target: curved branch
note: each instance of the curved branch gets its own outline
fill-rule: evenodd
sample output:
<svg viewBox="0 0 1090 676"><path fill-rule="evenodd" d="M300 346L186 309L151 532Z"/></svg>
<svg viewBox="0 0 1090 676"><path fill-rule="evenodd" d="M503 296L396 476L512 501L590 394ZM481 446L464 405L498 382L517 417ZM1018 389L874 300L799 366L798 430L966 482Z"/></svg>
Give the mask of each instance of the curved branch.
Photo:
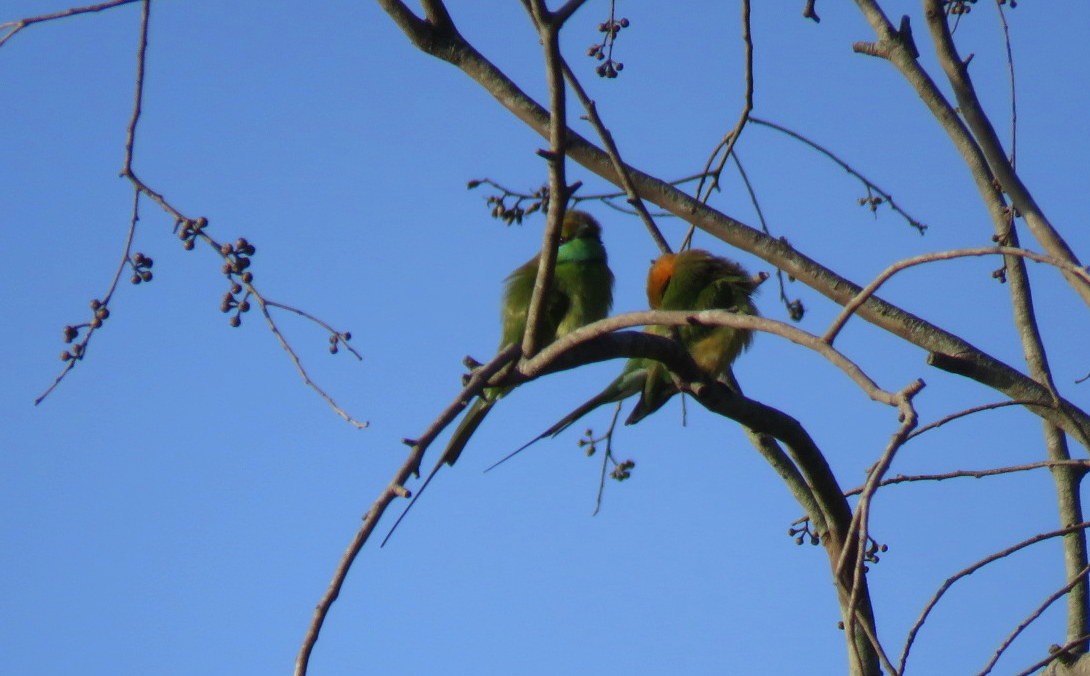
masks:
<svg viewBox="0 0 1090 676"><path fill-rule="evenodd" d="M1035 673L1042 668L1057 660L1061 660L1066 656L1071 654L1068 651L1090 640L1090 634L1085 634L1074 639L1061 646L1050 647L1050 655L1044 659L1040 660L1022 671L1018 672L1015 676L1029 676ZM1079 659L1078 665L1085 665L1085 659Z"/></svg>
<svg viewBox="0 0 1090 676"><path fill-rule="evenodd" d="M1020 623L1002 643L989 661L977 676L985 676L990 673L1001 656L1026 627L1041 616L1046 609L1059 598L1067 594L1090 573L1090 565L1084 567L1077 574L1062 587L1048 597L1027 617Z"/></svg>
<svg viewBox="0 0 1090 676"><path fill-rule="evenodd" d="M898 670L903 673L911 647L916 636L932 610L949 588L959 580L974 573L983 567L1029 546L1054 537L1062 536L1083 531L1090 527L1090 522L1082 522L1053 531L1037 535L986 557L957 573L945 581L935 593L909 631L899 661Z"/></svg>
<svg viewBox="0 0 1090 676"><path fill-rule="evenodd" d="M659 250L663 253L670 253L671 249L652 217L643 201L635 190L611 133L605 126L598 113L596 104L589 97L569 66L565 61L564 66L565 77L587 112L587 118L597 131L619 177L623 190L628 202L640 217Z"/></svg>
<svg viewBox="0 0 1090 676"><path fill-rule="evenodd" d="M897 205L892 196L852 167L828 149L797 132L770 121L751 116L750 121L754 124L767 127L780 132L803 143L824 155L865 185L869 195L871 191L878 194L894 211L902 216L907 222L911 226L923 235L928 226L918 221Z"/></svg>
<svg viewBox="0 0 1090 676"><path fill-rule="evenodd" d="M925 14L940 63L954 91L960 110L992 172L1039 243L1054 258L1079 266L1080 262L1066 242L1053 227L1016 172L976 94L968 72L967 61L962 60L954 44L943 8L943 0L924 0ZM1069 274L1064 275L1085 302L1090 305L1090 285Z"/></svg>
<svg viewBox="0 0 1090 676"><path fill-rule="evenodd" d="M839 304L846 304L861 288L786 244L713 209L667 183L629 166L627 170L640 197L690 222L723 241L765 260ZM968 371L973 379L1014 399L1031 399L1051 403L1052 396L1048 389L960 338L876 297L872 297L857 310L860 317L930 352L958 356L976 366ZM418 49L454 64L484 88L515 116L539 133L547 133L550 114L452 29L437 29L411 15L412 20L406 20L403 5L395 0L378 0ZM590 171L615 184L620 182L608 154L573 131L568 130L568 155ZM1090 438L1090 416L1065 401L1065 410L1070 416L1043 409L1034 411L1079 438Z"/></svg>
<svg viewBox="0 0 1090 676"><path fill-rule="evenodd" d="M710 155L701 173L703 177L696 188L696 197L706 204L712 192L718 189L719 181L723 168L731 156L739 138L750 117L753 106L754 81L753 72L753 47L750 17L750 0L742 0L741 5L742 16L741 21L744 50L744 86L743 106L735 125L723 138ZM723 156L716 168L712 170L712 163L722 150ZM712 178L707 191L703 191L706 178ZM691 228L685 240L691 239L692 231Z"/></svg>
<svg viewBox="0 0 1090 676"><path fill-rule="evenodd" d="M692 325L723 326L775 334L818 353L846 374L871 399L897 408L902 402L899 395L882 389L856 364L820 338L788 324L757 316L739 314L725 310L685 311L653 311L649 310L618 315L587 325L559 339L519 366L517 372L526 379L588 363L586 352L576 349L594 339L615 330L649 325L678 326ZM665 361L670 355L626 353L622 356L645 356ZM663 337L647 336L649 343L673 343ZM603 359L618 356L614 354L596 353ZM597 357L588 361L599 361Z"/></svg>
<svg viewBox="0 0 1090 676"><path fill-rule="evenodd" d="M511 345L475 371L457 398L432 422L419 439L404 441L411 449L406 459L363 517L363 522L345 552L326 591L317 606L297 657L294 672L294 676L305 676L309 666L309 660L329 611L338 596L350 569L388 507L395 498L411 496L404 484L412 475L419 474L420 463L426 450L438 436L462 411L470 400L483 390L491 378L509 364L519 353L519 345Z"/></svg>
<svg viewBox="0 0 1090 676"><path fill-rule="evenodd" d="M10 22L0 23L0 31L9 30L0 37L0 46L2 46L18 32L31 25L42 22L64 18L80 14L104 11L122 5L131 4L141 0L111 0L111 1L83 7L73 8L49 14L26 18Z"/></svg>
<svg viewBox="0 0 1090 676"><path fill-rule="evenodd" d="M969 248L924 254L896 262L885 269L870 283L845 305L823 336L823 340L832 343L852 314L890 278L900 271L921 264L964 257L975 257L989 255L1017 256L1052 265L1064 272L1078 277L1090 284L1090 272L1069 262L1038 254L1021 248L1005 246Z"/></svg>

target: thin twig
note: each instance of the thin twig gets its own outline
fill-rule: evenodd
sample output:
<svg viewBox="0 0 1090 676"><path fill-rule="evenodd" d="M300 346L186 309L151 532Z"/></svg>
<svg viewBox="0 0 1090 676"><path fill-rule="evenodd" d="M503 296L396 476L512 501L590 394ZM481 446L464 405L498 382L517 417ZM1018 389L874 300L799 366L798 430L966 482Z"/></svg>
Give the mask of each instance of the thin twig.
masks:
<svg viewBox="0 0 1090 676"><path fill-rule="evenodd" d="M1016 167L1017 131L1017 101L1015 71L1009 27L1002 2L995 2L1004 38L1004 43L1007 60L1010 90L1011 114L1011 142L1009 158L1012 167Z"/></svg>
<svg viewBox="0 0 1090 676"><path fill-rule="evenodd" d="M908 438L911 439L931 430L942 426L950 422L966 416L981 412L1009 406L1022 405L1040 405L1040 402L1031 400L1010 400L981 405L950 414L936 421L921 427L910 434Z"/></svg>
<svg viewBox="0 0 1090 676"><path fill-rule="evenodd" d="M294 313L305 318L327 330L331 336L336 337L338 343L343 346L359 361L363 361L363 356L348 342L347 333L339 331L323 320L304 310L282 303L262 298L265 305L277 308Z"/></svg>
<svg viewBox="0 0 1090 676"><path fill-rule="evenodd" d="M735 146L749 120L753 105L754 80L753 73L753 47L750 20L750 0L742 0L741 5L742 36L744 48L744 102L742 110L734 126L723 138L710 155L701 173L702 177L695 191L695 198L706 203L714 190L718 190L721 173L726 163L732 155ZM679 249L684 251L690 247L696 224L691 224ZM710 168L722 150L722 156L715 169ZM703 190L707 176L711 178L706 191Z"/></svg>
<svg viewBox="0 0 1090 676"><path fill-rule="evenodd" d="M827 157L865 185L868 191L874 191L896 212L902 216L911 227L915 228L922 236L928 226L912 217L898 205L890 194L881 188L831 151L799 133L778 124L756 117L750 117L750 122L757 125L768 127L787 135L809 146Z"/></svg>
<svg viewBox="0 0 1090 676"><path fill-rule="evenodd" d="M101 301L95 301L101 305L93 308L98 325L92 320L83 338L72 351L78 351L72 359L66 360L65 366L52 383L35 401L35 405L39 404L59 385L78 362L85 358L90 338L105 319L100 317L100 308L106 308L105 312L108 317L108 307L123 272L130 259L131 248L139 218L139 200L141 191L135 187L129 228L126 237L123 255L106 294ZM143 85L143 79L150 7L150 0L142 0L142 9L140 33L137 52L136 79L133 110L127 127L125 153L125 168L123 175L131 175L131 169L135 129L140 115ZM114 2L83 9L83 11L100 11L122 3ZM81 13L73 10L44 17L37 20L46 20Z"/></svg>
<svg viewBox="0 0 1090 676"><path fill-rule="evenodd" d="M599 116L595 102L591 100L568 64L562 61L565 77L587 112L587 118L598 133L619 178L628 202L640 217L659 250L663 253L671 253L671 248L655 223L645 204L636 191L612 135Z"/></svg>
<svg viewBox="0 0 1090 676"><path fill-rule="evenodd" d="M1050 460L1040 461L1018 465L978 470L956 470L942 473L909 475L900 474L890 478L883 479L878 485L882 487L904 483L931 481L938 482L958 478L982 478L1045 468L1062 467L1081 469L1090 473L1090 460ZM864 487L860 486L845 491L843 495L848 498L862 493ZM812 519L808 513L796 519L791 525L797 525Z"/></svg>
<svg viewBox="0 0 1090 676"><path fill-rule="evenodd" d="M982 567L1032 545L1052 538L1082 531L1090 527L1090 520L1049 532L1036 535L1003 550L992 554L980 560L945 580L927 604L909 631L900 657L898 671L903 674L908 656L916 636L932 610L950 587L959 580L974 573Z"/></svg>
<svg viewBox="0 0 1090 676"><path fill-rule="evenodd" d="M33 24L72 16L85 13L97 12L132 3L139 0L112 0L112 1L84 7L72 8L54 13L7 22L0 24L0 31L9 30L6 34L0 35L0 47L21 30Z"/></svg>
<svg viewBox="0 0 1090 676"><path fill-rule="evenodd" d="M990 673L1001 656L1026 627L1041 616L1046 609L1055 601L1065 595L1083 578L1090 572L1090 564L1079 572L1066 584L1043 601L1037 609L1021 622L1003 642L989 661L977 676L985 676Z"/></svg>
<svg viewBox="0 0 1090 676"><path fill-rule="evenodd" d="M605 436L606 444L606 448L603 457L600 480L596 498L595 506L592 516L596 516L599 513L602 503L605 487L608 462L612 457L612 439L616 424L620 414L623 402L618 402L616 406L607 432Z"/></svg>
<svg viewBox="0 0 1090 676"><path fill-rule="evenodd" d="M354 562L392 501L396 498L410 496L405 484L413 474L418 474L421 460L428 447L438 436L463 410L469 401L482 391L492 377L519 356L519 345L511 345L496 355L492 360L475 370L469 381L458 395L427 428L418 440L405 440L411 447L410 453L364 516L363 521L337 566L332 579L316 608L297 658L294 672L295 676L303 676L307 673L310 657L330 609L338 597L345 580ZM423 486L417 493L416 498L423 492Z"/></svg>
<svg viewBox="0 0 1090 676"><path fill-rule="evenodd" d="M848 591L849 602L846 614L846 633L850 636L855 632L856 612L860 598L860 591L864 585L865 560L869 534L870 507L874 496L899 449L903 446L919 419L911 400L924 386L923 381L917 380L898 392L896 402L901 414L901 423L898 429L892 436L884 452L868 475L845 539L849 543L854 534L857 540L855 547L846 547L836 565L834 578L839 584L842 579L851 554L854 561L852 586Z"/></svg>
<svg viewBox="0 0 1090 676"><path fill-rule="evenodd" d="M756 214L762 231L772 236L755 191L743 166L737 151L733 151L733 158ZM802 305L799 299L789 299L786 293L786 284L784 272L779 267L775 268L779 290L779 295L781 302L788 311L791 318L797 321L802 318L801 311Z"/></svg>
<svg viewBox="0 0 1090 676"><path fill-rule="evenodd" d="M279 329L268 308L270 304L260 295L254 287L247 283L245 287L256 300L270 330L274 335L281 346L288 354L296 369L306 385L315 391L330 407L336 413L344 420L357 429L363 429L369 426L368 422L359 420L349 414L311 378L303 365L301 360ZM277 304L280 308L284 306Z"/></svg>
<svg viewBox="0 0 1090 676"><path fill-rule="evenodd" d="M879 485L883 487L902 483L926 481L933 481L937 482L957 478L981 478L1008 474L1044 468L1063 467L1075 468L1090 472L1090 460L1072 460L1047 460L1019 465L979 470L957 470L949 472L936 474L904 475L898 475L881 481ZM845 492L846 497L859 494L864 490L861 486Z"/></svg>
<svg viewBox="0 0 1090 676"><path fill-rule="evenodd" d="M100 308L105 308L107 312L111 300L126 266L129 262L137 224L139 220L139 205L140 191L135 189L129 226L126 236L122 256L106 293L101 300L98 307L93 307L94 318L91 323L86 324L87 330L80 342L69 351L73 357L67 360L62 370L44 392L35 399L35 405L41 404L59 385L71 370L75 368L76 364L85 358L92 335L100 328L105 320L100 318Z"/></svg>
<svg viewBox="0 0 1090 676"><path fill-rule="evenodd" d="M1090 634L1086 634L1078 637L1061 646L1059 646L1054 649L1050 648L1051 655L1039 661L1014 676L1029 676L1043 667L1065 655L1067 651L1077 646L1090 640Z"/></svg>
<svg viewBox="0 0 1090 676"><path fill-rule="evenodd" d="M843 308L824 335L823 340L832 343L844 325L856 310L873 295L882 284L895 274L905 269L922 264L964 257L974 257L990 255L1013 255L1052 265L1067 273L1080 278L1090 284L1090 272L1072 263L1016 247L996 246L961 249L930 253L902 260L890 265L869 284L858 292Z"/></svg>
<svg viewBox="0 0 1090 676"><path fill-rule="evenodd" d="M142 0L142 9L140 35L138 46L135 79L134 101L129 123L126 130L125 155L122 176L129 177L133 176L132 166L133 162L136 129L142 110L143 91L148 37L148 27L150 15L150 0Z"/></svg>

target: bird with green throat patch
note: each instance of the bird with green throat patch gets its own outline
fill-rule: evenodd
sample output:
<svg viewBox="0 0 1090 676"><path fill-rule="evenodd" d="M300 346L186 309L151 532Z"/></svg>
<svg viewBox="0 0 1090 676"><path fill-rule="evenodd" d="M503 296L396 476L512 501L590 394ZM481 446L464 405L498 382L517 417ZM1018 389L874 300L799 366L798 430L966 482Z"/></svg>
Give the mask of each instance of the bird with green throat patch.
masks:
<svg viewBox="0 0 1090 676"><path fill-rule="evenodd" d="M614 278L601 237L601 226L590 214L577 210L568 210L563 218L552 283L542 303L542 317L538 345L545 346L585 325L606 318L612 306ZM522 341L528 318L528 311L540 264L540 253L514 270L506 279L501 304L501 337L498 352ZM440 458L386 537L384 544L443 464L452 465L457 461L468 442L497 401L510 391L511 387L487 387L469 406Z"/></svg>
<svg viewBox="0 0 1090 676"><path fill-rule="evenodd" d="M654 310L691 311L718 309L754 316L760 315L751 299L762 279L751 277L739 263L701 250L688 250L677 254L666 253L653 262L647 277L647 295L649 307ZM667 366L651 358L630 358L620 375L599 393L564 417L548 429L494 465L500 464L541 439L555 437L581 418L602 405L619 402L638 393L639 399L624 424L633 425L660 408L679 391ZM734 361L753 341L752 331L726 326L685 325L677 328L677 337L701 370L713 379L724 379ZM674 332L667 326L648 326L644 332L669 338Z"/></svg>

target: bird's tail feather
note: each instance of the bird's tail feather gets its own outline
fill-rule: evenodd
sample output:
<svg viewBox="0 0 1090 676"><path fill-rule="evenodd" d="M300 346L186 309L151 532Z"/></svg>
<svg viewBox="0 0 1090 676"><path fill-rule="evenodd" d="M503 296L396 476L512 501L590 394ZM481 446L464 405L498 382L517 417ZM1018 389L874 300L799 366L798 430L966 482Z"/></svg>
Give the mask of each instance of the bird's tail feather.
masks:
<svg viewBox="0 0 1090 676"><path fill-rule="evenodd" d="M495 403L495 399L478 398L472 404L453 433L440 461L452 466L457 461L468 442Z"/></svg>
<svg viewBox="0 0 1090 676"><path fill-rule="evenodd" d="M590 412L600 406L617 400L617 394L612 387L605 390L578 407L558 421L546 430L492 465L485 470L485 473L504 463L537 442L548 437L555 437Z"/></svg>

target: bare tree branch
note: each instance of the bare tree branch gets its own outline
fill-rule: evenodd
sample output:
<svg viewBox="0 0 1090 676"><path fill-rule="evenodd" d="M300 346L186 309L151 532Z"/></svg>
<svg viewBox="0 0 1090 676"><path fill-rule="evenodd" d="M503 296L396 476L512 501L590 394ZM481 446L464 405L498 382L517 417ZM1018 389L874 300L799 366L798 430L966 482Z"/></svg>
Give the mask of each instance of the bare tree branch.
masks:
<svg viewBox="0 0 1090 676"><path fill-rule="evenodd" d="M1012 168L1016 167L1017 147L1017 99L1014 61L1010 37L1010 33L1003 2L996 2L995 6L997 10L1004 39L1004 44L1007 60L1010 89L1010 118L1011 132L1009 160Z"/></svg>
<svg viewBox="0 0 1090 676"><path fill-rule="evenodd" d="M438 436L462 411L470 400L480 393L493 377L519 356L519 345L511 345L499 353L489 362L474 371L469 381L458 396L428 427L419 439L404 441L411 449L406 459L363 517L363 522L339 563L327 590L318 604L296 660L294 676L305 676L309 666L309 660L327 616L341 589L351 567L391 502L398 497L407 497L411 495L404 485L412 475L419 474L420 463L428 447ZM417 493L417 498L435 474L434 470ZM391 529L390 534L407 512L408 507Z"/></svg>
<svg viewBox="0 0 1090 676"><path fill-rule="evenodd" d="M844 305L860 290L858 286L802 254L781 240L768 236L699 202L669 184L629 166L628 171L634 185L642 198L690 222L723 241L762 258L836 302ZM1051 402L1051 393L1043 386L956 336L873 296L857 312L864 319L933 353L956 355L973 362L973 368L965 370L966 375L1015 399L1038 399ZM401 3L390 0L378 0L404 31L412 43L425 52L454 64L491 94L514 115L539 133L547 134L549 114L468 43L455 31L434 29L411 15L406 20ZM608 154L568 129L568 156L615 185L620 183ZM1090 416L1065 401L1074 422L1054 411L1035 410L1073 434L1081 434L1090 429Z"/></svg>
<svg viewBox="0 0 1090 676"><path fill-rule="evenodd" d="M1070 649L1086 642L1090 640L1090 634L1086 634L1078 637L1061 646L1050 646L1050 655L1015 675L1016 676L1028 676L1036 672L1042 668L1057 660L1062 660Z"/></svg>
<svg viewBox="0 0 1090 676"><path fill-rule="evenodd" d="M123 5L130 4L141 0L113 0L88 6L73 8L49 14L2 23L0 23L0 32L8 30L0 36L0 47L20 31L29 26L37 23L59 19L85 13L99 12Z"/></svg>
<svg viewBox="0 0 1090 676"><path fill-rule="evenodd" d="M742 110L735 125L724 137L710 155L701 173L702 177L695 191L696 198L706 203L714 190L718 189L720 176L725 165L731 156L743 130L750 117L753 106L754 81L753 74L753 47L750 18L750 0L741 0L741 20L744 51L744 101ZM680 248L682 250L689 248L696 226L691 224ZM722 150L722 157L715 169L711 169L712 164ZM701 195L707 177L711 179L706 191Z"/></svg>
<svg viewBox="0 0 1090 676"><path fill-rule="evenodd" d="M559 48L560 23L556 22L545 6L544 0L528 0L527 4L542 44L550 99L549 152L538 152L546 158L549 170L550 195L547 218L533 292L528 307L525 331L522 341L522 354L527 357L533 356L541 346L540 341L544 319L544 301L552 285L562 224L569 197L573 191L566 182L566 155L567 135L566 99L562 61Z"/></svg>
<svg viewBox="0 0 1090 676"><path fill-rule="evenodd" d="M883 480L879 483L880 487L910 482L931 481L937 482L957 478L981 478L1001 475L1044 468L1065 467L1077 469L1084 473L1090 470L1090 460L1073 460L1058 461L1048 460L1019 465L981 470L957 470L949 472L934 474L908 475L898 475ZM848 490L845 495L850 496L859 494L863 492L863 487Z"/></svg>
<svg viewBox="0 0 1090 676"><path fill-rule="evenodd" d="M816 150L827 157L857 179L863 183L869 194L873 192L880 196L880 201L868 200L871 209L876 210L878 204L884 202L892 209L903 217L909 225L916 229L921 235L925 232L928 226L914 218L899 206L890 194L856 170L832 151L801 134L793 130L770 121L751 116L750 121L754 124L771 128L799 141Z"/></svg>
<svg viewBox="0 0 1090 676"><path fill-rule="evenodd" d="M1090 566L1086 566L1062 587L1043 601L1038 608L1020 623L1003 642L989 661L977 676L985 676L990 673L1001 656L1023 630L1030 624L1041 616L1050 605L1059 598L1069 593L1073 587L1086 577L1090 570Z"/></svg>
<svg viewBox="0 0 1090 676"><path fill-rule="evenodd" d="M1030 400L1010 400L981 405L974 407L948 415L934 422L919 428L909 435L909 439L914 438L928 431L942 426L951 421L979 412L1010 406L1025 406L1037 403Z"/></svg>
<svg viewBox="0 0 1090 676"><path fill-rule="evenodd" d="M611 133L605 126L598 114L596 104L589 97L566 61L564 67L565 77L587 112L587 118L597 131L619 177L628 202L640 217L659 250L663 253L671 253L671 248L661 233L643 201L635 190Z"/></svg>
<svg viewBox="0 0 1090 676"><path fill-rule="evenodd" d="M924 386L923 381L917 380L896 394L901 423L879 460L869 472L867 481L862 490L846 538L854 537L858 540L854 549L845 549L837 563L835 579L842 586L847 576L849 560L853 563L850 587L844 590L849 596L848 612L845 630L849 636L855 631L861 591L864 587L865 560L869 535L869 524L871 504L875 494L896 453L905 442L917 423L918 417L911 400ZM881 651L875 637L873 646Z"/></svg>
<svg viewBox="0 0 1090 676"><path fill-rule="evenodd" d="M943 0L924 0L925 14L940 63L955 93L959 108L990 168L1005 193L1009 195L1014 205L1041 246L1053 257L1081 267L1081 263L1064 240L1055 230L1012 166L992 125L977 96L969 75L967 61L961 59L954 44L943 8ZM1090 305L1090 284L1066 274L1067 279L1085 301Z"/></svg>
<svg viewBox="0 0 1090 676"><path fill-rule="evenodd" d="M1029 546L1055 537L1062 536L1090 528L1090 522L1082 522L1056 530L1034 536L982 559L952 576L945 581L928 602L909 632L899 660L898 671L903 673L911 647L919 631L930 613L941 598L953 584L983 567Z"/></svg>
<svg viewBox="0 0 1090 676"><path fill-rule="evenodd" d="M142 112L151 0L143 0L136 61L133 103L126 131L123 166L120 175L131 183L134 195L130 224L121 261L104 298L92 301L93 316L81 341L63 354L69 356L62 371L35 403L39 404L58 386L79 361L85 357L88 342L95 331L109 315L108 307L126 265L133 265L130 255L139 216L139 201L142 194L156 203L182 227L181 238L186 249L192 249L195 241L199 239L214 248L225 261L224 272L237 288L246 290L246 297L256 300L272 333L289 356L306 385L312 389L343 419L357 428L366 428L368 424L353 417L341 407L309 376L297 354L283 335L269 312L269 307L277 307L293 312L314 322L331 332L331 352L337 352L337 345L343 345L360 360L361 356L348 343L349 333L334 330L329 324L306 312L280 303L268 301L252 283L253 274L246 270L253 247L240 238L240 247L217 242L205 232L206 219L190 219L170 204L162 194L153 190L137 176L134 169L136 133ZM38 18L44 20L111 8L126 3L114 2L54 14ZM224 312L237 309L230 323L236 327L240 322L240 314L249 308L248 300L235 302L234 293L230 292L231 305L225 300ZM78 331L78 327L65 327L66 340ZM22 20L26 26L34 21Z"/></svg>
<svg viewBox="0 0 1090 676"><path fill-rule="evenodd" d="M920 255L894 263L881 272L874 280L861 290L852 300L845 304L841 312L834 320L822 338L831 344L851 315L891 277L902 270L922 264L964 257L972 257L990 255L1018 256L1055 266L1063 272L1068 273L1090 282L1090 272L1073 264L1016 247L1001 246L952 250Z"/></svg>

